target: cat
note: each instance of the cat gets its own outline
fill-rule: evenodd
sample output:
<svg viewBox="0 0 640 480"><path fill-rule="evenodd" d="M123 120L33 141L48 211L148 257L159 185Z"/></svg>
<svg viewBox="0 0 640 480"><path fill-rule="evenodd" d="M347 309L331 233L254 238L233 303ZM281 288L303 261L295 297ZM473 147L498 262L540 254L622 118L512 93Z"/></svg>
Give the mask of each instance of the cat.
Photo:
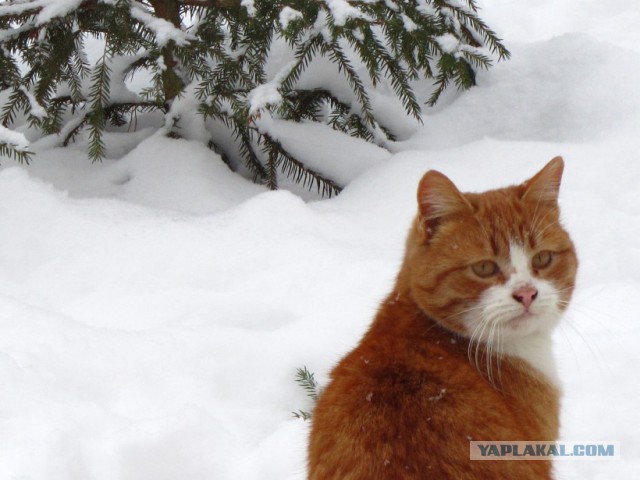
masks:
<svg viewBox="0 0 640 480"><path fill-rule="evenodd" d="M553 478L551 461L470 461L470 441L552 441L558 438L560 389L552 355L551 334L572 295L578 263L573 241L559 222L558 194L565 162L558 156L524 184L478 193L461 193L445 175L434 170L426 172L418 187L418 212L407 238L404 260L392 292L381 305L375 319L357 347L335 367L313 413L308 455L308 480L497 479L540 480Z"/></svg>

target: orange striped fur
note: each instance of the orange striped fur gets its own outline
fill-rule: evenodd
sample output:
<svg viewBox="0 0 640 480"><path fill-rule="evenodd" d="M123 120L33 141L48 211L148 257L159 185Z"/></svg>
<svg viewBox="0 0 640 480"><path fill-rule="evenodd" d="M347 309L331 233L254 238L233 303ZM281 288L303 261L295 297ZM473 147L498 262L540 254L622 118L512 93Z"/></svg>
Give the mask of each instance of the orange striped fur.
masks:
<svg viewBox="0 0 640 480"><path fill-rule="evenodd" d="M558 438L559 393L550 350L550 334L571 297L578 262L571 239L560 224L557 199L563 167L562 158L556 157L531 179L521 185L480 193L461 193L448 178L436 171L427 171L418 188L418 213L408 236L405 257L394 289L383 303L370 328L357 347L338 364L315 409L309 447L308 470L309 480L494 479L540 480L553 478L549 461L469 461L469 440L495 441L514 440L545 441Z"/></svg>

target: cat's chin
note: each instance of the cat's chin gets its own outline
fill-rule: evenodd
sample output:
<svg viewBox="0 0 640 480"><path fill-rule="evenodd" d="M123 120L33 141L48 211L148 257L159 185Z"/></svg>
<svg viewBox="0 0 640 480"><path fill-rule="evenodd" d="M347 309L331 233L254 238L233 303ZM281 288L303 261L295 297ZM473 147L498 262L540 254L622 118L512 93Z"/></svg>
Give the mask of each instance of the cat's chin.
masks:
<svg viewBox="0 0 640 480"><path fill-rule="evenodd" d="M537 317L534 313L530 312L525 312L509 320L506 323L507 328L517 330L529 326L536 321Z"/></svg>
<svg viewBox="0 0 640 480"><path fill-rule="evenodd" d="M559 322L560 316L559 312L546 312L538 313L530 312L523 312L505 321L503 330L505 334L513 336L526 336L535 333L551 332Z"/></svg>
<svg viewBox="0 0 640 480"><path fill-rule="evenodd" d="M535 334L550 334L559 322L561 313L558 309L550 308L544 308L531 311L525 311L521 309L515 309L511 311L502 311L501 315L494 317L492 322L482 322L470 315L465 322L465 330L463 334L473 342L491 343L495 341L507 341L511 338L520 338Z"/></svg>

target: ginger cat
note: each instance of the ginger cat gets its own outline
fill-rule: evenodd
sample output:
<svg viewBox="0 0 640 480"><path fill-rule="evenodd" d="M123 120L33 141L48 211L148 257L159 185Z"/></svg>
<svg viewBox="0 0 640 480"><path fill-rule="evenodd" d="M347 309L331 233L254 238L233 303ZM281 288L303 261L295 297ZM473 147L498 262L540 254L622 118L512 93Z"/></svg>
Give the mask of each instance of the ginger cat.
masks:
<svg viewBox="0 0 640 480"><path fill-rule="evenodd" d="M539 480L552 478L551 461L470 461L470 441L556 441L559 427L559 388L552 355L551 333L572 295L578 260L571 239L559 222L558 194L564 163L557 156L532 178L520 185L479 193L461 193L447 177L436 171L426 172L418 187L418 213L408 236L405 257L393 291L382 304L373 323L357 347L338 364L315 409L309 447L308 472L310 480L494 479Z"/></svg>

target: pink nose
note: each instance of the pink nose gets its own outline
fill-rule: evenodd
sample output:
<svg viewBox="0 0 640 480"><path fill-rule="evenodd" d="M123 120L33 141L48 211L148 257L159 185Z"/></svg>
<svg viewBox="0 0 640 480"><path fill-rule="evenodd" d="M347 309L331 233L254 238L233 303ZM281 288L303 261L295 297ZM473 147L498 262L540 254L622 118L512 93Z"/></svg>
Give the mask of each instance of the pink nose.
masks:
<svg viewBox="0 0 640 480"><path fill-rule="evenodd" d="M525 311L528 311L531 304L538 294L538 292L536 288L530 285L527 285L517 289L512 295L514 299L518 302L523 304Z"/></svg>

